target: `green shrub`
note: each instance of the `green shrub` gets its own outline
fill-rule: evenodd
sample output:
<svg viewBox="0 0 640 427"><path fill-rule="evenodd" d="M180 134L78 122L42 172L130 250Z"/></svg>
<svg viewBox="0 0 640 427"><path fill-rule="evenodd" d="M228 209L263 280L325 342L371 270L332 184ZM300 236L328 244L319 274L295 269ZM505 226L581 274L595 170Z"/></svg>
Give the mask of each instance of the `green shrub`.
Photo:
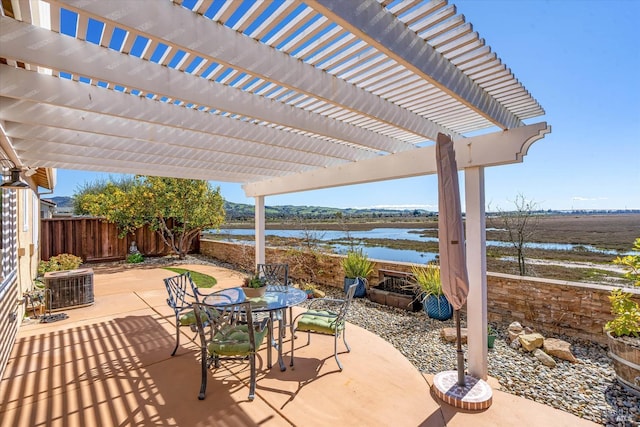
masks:
<svg viewBox="0 0 640 427"><path fill-rule="evenodd" d="M609 298L611 305L611 311L615 318L605 324L605 329L615 336L629 336L640 337L640 309L637 303L631 300L632 295L619 289L611 291Z"/></svg>
<svg viewBox="0 0 640 427"><path fill-rule="evenodd" d="M40 261L38 268L38 274L43 275L48 272L67 270L73 270L79 268L83 261L82 258L76 256L68 253L64 253L56 256L51 257L48 261Z"/></svg>
<svg viewBox="0 0 640 427"><path fill-rule="evenodd" d="M144 262L144 258L142 254L140 253L133 253L128 256L126 260L128 264L129 263L139 263Z"/></svg>
<svg viewBox="0 0 640 427"><path fill-rule="evenodd" d="M640 308L638 304L631 299L633 295L620 289L614 289L609 297L611 304L611 312L614 316L614 319L606 323L605 328L608 331L614 336L627 336L640 337ZM618 265L622 265L627 271L624 276L633 282L634 286L640 286L640 255L630 255L623 257L617 257L613 262ZM640 251L640 238L636 238L634 244L633 251Z"/></svg>

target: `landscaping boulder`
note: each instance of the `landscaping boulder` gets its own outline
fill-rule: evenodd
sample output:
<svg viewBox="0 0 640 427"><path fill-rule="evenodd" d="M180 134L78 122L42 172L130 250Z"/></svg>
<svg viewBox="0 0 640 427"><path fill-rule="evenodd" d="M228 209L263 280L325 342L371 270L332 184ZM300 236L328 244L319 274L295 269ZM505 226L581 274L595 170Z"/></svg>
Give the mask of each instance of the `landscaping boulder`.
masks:
<svg viewBox="0 0 640 427"><path fill-rule="evenodd" d="M534 358L535 356L542 364L550 368L554 368L556 366L556 362L553 358L543 351L538 348L533 351Z"/></svg>
<svg viewBox="0 0 640 427"><path fill-rule="evenodd" d="M559 339L553 338L545 338L543 346L543 350L548 354L557 357L557 358L569 361L573 363L577 363L577 360L570 350L570 343Z"/></svg>
<svg viewBox="0 0 640 427"><path fill-rule="evenodd" d="M524 333L524 329L520 323L516 321L517 322L512 322L509 326L507 330L508 332L510 341L512 342L520 335Z"/></svg>
<svg viewBox="0 0 640 427"><path fill-rule="evenodd" d="M441 331L441 336L448 342L456 342L457 337L456 328L443 328ZM461 343L463 344L467 343L467 328L461 328Z"/></svg>
<svg viewBox="0 0 640 427"><path fill-rule="evenodd" d="M530 334L524 334L517 336L524 349L528 351L532 351L539 348L543 347L544 338L541 334L537 333Z"/></svg>

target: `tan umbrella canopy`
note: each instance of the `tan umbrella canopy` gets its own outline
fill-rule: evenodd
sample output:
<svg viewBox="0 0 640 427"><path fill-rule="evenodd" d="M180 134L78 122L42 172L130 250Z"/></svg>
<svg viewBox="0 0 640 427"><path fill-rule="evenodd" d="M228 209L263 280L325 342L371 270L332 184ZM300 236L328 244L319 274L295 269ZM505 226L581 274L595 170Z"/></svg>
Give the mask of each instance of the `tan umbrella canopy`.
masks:
<svg viewBox="0 0 640 427"><path fill-rule="evenodd" d="M445 134L439 133L437 137L436 153L437 161L439 208L438 228L441 277L444 294L455 310L459 310L465 304L469 288L465 252L463 224L462 220L457 167L452 139Z"/></svg>
<svg viewBox="0 0 640 427"><path fill-rule="evenodd" d="M444 294L455 310L455 317L457 333L458 373L458 383L461 387L465 384L464 367L464 357L461 345L460 320L460 309L465 304L469 289L464 242L464 237L456 160L451 138L445 134L439 133L437 137L436 154L436 160L438 179L439 206L438 229L441 280Z"/></svg>

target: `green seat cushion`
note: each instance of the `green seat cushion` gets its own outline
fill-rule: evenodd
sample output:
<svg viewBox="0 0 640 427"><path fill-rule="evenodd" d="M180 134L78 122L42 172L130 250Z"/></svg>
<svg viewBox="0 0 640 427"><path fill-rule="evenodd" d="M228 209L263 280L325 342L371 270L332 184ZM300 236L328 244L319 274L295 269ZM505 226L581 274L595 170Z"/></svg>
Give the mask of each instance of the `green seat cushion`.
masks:
<svg viewBox="0 0 640 427"><path fill-rule="evenodd" d="M190 311L186 312L182 315L181 315L179 320L181 326L188 326L193 325L196 323L196 319L194 310L188 310ZM204 319L204 316L201 318Z"/></svg>
<svg viewBox="0 0 640 427"><path fill-rule="evenodd" d="M309 310L299 318L298 323L297 330L302 331L309 331L330 334L334 335L336 328L336 322L337 314L328 311L318 310ZM340 322L337 326L339 331L344 330L344 322Z"/></svg>
<svg viewBox="0 0 640 427"><path fill-rule="evenodd" d="M186 326L195 325L196 323L195 310L190 310L181 315L179 320L181 326ZM201 319L203 323L206 323L208 320L206 312L201 311ZM218 313L214 310L210 310L213 317L217 317Z"/></svg>
<svg viewBox="0 0 640 427"><path fill-rule="evenodd" d="M248 325L239 325L217 332L212 340L208 345L208 351L211 355L215 354L222 356L231 356L246 355L250 354L250 342L248 329ZM267 327L262 330L254 332L256 349L259 348L267 332Z"/></svg>

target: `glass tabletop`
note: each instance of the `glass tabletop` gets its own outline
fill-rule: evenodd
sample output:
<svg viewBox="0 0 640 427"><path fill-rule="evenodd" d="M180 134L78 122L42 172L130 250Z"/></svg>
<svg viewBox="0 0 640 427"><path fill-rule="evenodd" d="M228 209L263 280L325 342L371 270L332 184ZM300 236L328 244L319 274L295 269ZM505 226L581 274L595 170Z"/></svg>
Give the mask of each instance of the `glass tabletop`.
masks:
<svg viewBox="0 0 640 427"><path fill-rule="evenodd" d="M299 289L290 287L286 292L279 289L268 287L264 296L261 297L247 298L241 287L235 287L222 290L209 294L204 298L203 302L212 305L224 305L244 302L249 300L252 312L270 311L279 310L299 304L307 299L307 293Z"/></svg>

